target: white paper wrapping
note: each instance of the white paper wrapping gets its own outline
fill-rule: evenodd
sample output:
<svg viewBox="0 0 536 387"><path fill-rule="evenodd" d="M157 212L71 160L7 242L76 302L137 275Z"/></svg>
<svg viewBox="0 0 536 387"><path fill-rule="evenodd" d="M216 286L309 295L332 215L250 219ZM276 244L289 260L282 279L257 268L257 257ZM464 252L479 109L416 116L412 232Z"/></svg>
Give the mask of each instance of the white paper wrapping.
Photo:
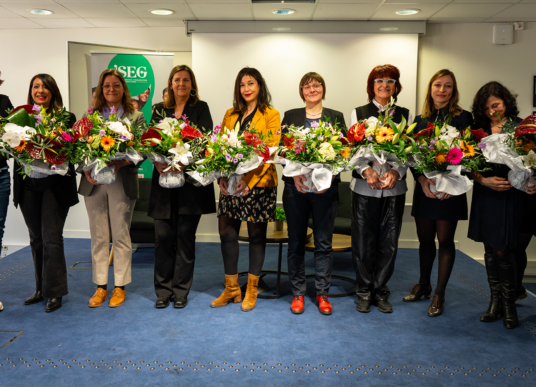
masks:
<svg viewBox="0 0 536 387"><path fill-rule="evenodd" d="M461 195L469 191L473 187L473 182L465 176L461 174L464 171L461 166L451 165L447 167L447 171L442 172L436 171L428 172L424 172L424 175L431 180L435 180L435 186L430 184L430 192L443 192L455 196ZM440 194L436 194L437 197Z"/></svg>
<svg viewBox="0 0 536 387"><path fill-rule="evenodd" d="M185 183L185 176L184 172L176 173L170 172L165 175L159 175L159 183L161 187L168 188L178 188L182 187ZM151 162L165 163L171 166L172 164L172 157L167 157L163 155L155 153L151 153L146 155Z"/></svg>
<svg viewBox="0 0 536 387"><path fill-rule="evenodd" d="M116 178L115 172L115 167L108 167L105 162L99 159L95 159L84 165L80 165L78 170L86 171L92 169L91 173L91 177L99 184L105 185L110 184L114 182ZM117 152L114 156L110 157L110 161L119 160L128 160L135 164L137 164L143 160L143 157L134 150L130 149L125 152Z"/></svg>
<svg viewBox="0 0 536 387"><path fill-rule="evenodd" d="M404 163L395 156L383 150L374 151L372 144L367 145L369 146L359 148L358 150L350 160L348 164L347 170L358 170L359 174L363 170L370 166L369 163L373 163L372 167L382 179L384 173L395 166L397 168Z"/></svg>
<svg viewBox="0 0 536 387"><path fill-rule="evenodd" d="M53 175L58 175L65 176L68 172L68 163L63 163L59 165L55 165L55 170L51 169L52 165L50 163L46 163L42 160L34 160L29 164L21 163L25 173L28 177L37 179L42 178Z"/></svg>

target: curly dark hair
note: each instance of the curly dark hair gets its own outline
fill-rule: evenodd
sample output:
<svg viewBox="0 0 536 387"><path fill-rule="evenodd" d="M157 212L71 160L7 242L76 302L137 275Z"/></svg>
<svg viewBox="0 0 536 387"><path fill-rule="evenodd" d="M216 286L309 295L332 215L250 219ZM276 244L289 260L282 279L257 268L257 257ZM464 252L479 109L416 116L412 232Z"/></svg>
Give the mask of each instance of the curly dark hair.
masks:
<svg viewBox="0 0 536 387"><path fill-rule="evenodd" d="M519 114L519 110L517 106L516 95L512 93L504 86L500 82L493 81L486 84L480 88L474 98L473 103L471 108L475 122L476 128L489 125L491 121L485 110L485 106L489 97L493 96L502 100L503 100L506 109L505 112L505 118L510 118L515 120Z"/></svg>

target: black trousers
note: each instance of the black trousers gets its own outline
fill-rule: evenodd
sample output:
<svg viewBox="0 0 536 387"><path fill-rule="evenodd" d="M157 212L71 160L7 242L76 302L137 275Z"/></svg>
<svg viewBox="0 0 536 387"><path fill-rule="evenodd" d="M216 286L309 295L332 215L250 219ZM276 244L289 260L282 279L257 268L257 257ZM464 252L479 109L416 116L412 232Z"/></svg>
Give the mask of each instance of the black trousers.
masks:
<svg viewBox="0 0 536 387"><path fill-rule="evenodd" d="M50 183L47 178L39 179L26 178L24 182L23 196L20 205L24 219L29 231L31 249L34 263L36 283L36 290L40 290L45 298L55 298L62 297L68 294L66 265L64 251L63 230L69 207L58 203L50 187Z"/></svg>
<svg viewBox="0 0 536 387"><path fill-rule="evenodd" d="M172 211L171 219L154 219L156 236L155 247L155 267L154 278L155 290L157 297L169 297L173 295L177 298L188 296L193 280L195 257L195 241L196 231L202 215L189 215L179 214L175 211Z"/></svg>
<svg viewBox="0 0 536 387"><path fill-rule="evenodd" d="M357 284L356 293L359 298L367 299L386 300L391 292L386 285L393 273L398 246L398 241L401 229L405 202L405 194L396 196L376 198L362 195L352 192L352 252Z"/></svg>
<svg viewBox="0 0 536 387"><path fill-rule="evenodd" d="M294 185L286 184L283 195L283 204L287 219L289 240L288 245L288 270L293 296L305 296L306 292L305 255L305 249L309 216L312 215L313 223L313 234L315 245L315 281L316 295L327 295L330 289L333 260L333 253L332 242L334 225L339 203L338 186L333 186L323 194L307 193L299 193Z"/></svg>

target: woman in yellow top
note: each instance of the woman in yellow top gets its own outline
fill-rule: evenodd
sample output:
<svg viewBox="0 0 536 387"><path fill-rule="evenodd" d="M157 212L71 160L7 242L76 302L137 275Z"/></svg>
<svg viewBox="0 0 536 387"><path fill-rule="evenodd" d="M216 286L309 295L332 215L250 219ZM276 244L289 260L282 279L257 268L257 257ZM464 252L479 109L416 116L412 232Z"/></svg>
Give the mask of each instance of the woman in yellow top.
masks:
<svg viewBox="0 0 536 387"><path fill-rule="evenodd" d="M239 251L238 236L242 221L247 221L249 240L249 270L247 290L241 309L246 312L254 309L257 297L257 287L265 256L267 222L275 220L275 214L278 179L274 164L264 164L245 175L238 183L234 195L229 195L227 177L219 178L220 195L218 212L221 247L224 264L226 287L222 295L211 303L211 307L224 307L231 301L237 303L241 301L241 292L238 282L238 263ZM270 106L271 97L264 79L257 69L246 67L240 71L235 81L233 107L226 112L221 127L232 129L239 125L240 132L247 131L262 134L269 147L278 146L280 139L280 113Z"/></svg>

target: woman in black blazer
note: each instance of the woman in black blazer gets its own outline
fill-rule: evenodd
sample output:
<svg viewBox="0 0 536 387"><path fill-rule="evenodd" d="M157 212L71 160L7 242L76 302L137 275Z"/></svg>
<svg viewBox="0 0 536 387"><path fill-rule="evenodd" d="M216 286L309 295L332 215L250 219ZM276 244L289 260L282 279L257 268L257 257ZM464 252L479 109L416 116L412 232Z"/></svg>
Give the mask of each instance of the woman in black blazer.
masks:
<svg viewBox="0 0 536 387"><path fill-rule="evenodd" d="M466 193L454 197L444 193L430 191L430 185L435 183L422 174L411 168L416 183L413 198L412 215L415 219L419 244L420 280L411 289L409 294L402 299L406 302L416 302L422 297L429 298L432 290L430 278L436 254L436 235L439 243L438 262L438 281L428 311L428 316L433 317L442 315L445 299L445 291L454 263L456 253L454 239L458 221L467 220L468 216ZM445 121L448 115L452 118L449 125L461 131L473 124L471 113L462 109L458 104L459 95L455 76L450 70L444 69L435 73L430 80L425 101L421 115L415 118L417 124L414 134L426 128L428 122Z"/></svg>
<svg viewBox="0 0 536 387"><path fill-rule="evenodd" d="M68 212L70 207L78 203L78 195L76 189L76 176L73 165L69 165L69 171L65 176L53 175L37 179L22 176L20 172L22 168L19 164L14 174L14 207L20 206L25 222L28 227L36 277L36 290L34 294L24 301L25 305L35 304L47 298L46 312L52 312L62 307L62 297L68 294L66 265L64 252L63 229ZM53 77L47 74L38 74L31 79L27 103L44 106L48 114L63 108L62 96ZM68 127L72 127L76 121L74 114L69 113Z"/></svg>
<svg viewBox="0 0 536 387"><path fill-rule="evenodd" d="M157 173L153 173L151 194L148 215L155 219L155 266L154 281L157 298L155 308L166 308L174 296L174 308L183 308L188 304L187 297L192 284L195 259L195 237L197 228L202 215L216 212L213 184L203 187L195 187L188 178L183 187L171 189L161 187L159 183L159 175L165 175L174 171L163 171L170 165L154 162ZM155 105L151 121L158 122L166 117L181 116L185 115L189 121L203 131L208 132L212 131L213 123L209 108L206 102L200 100L195 75L187 65L179 65L172 69L168 79L168 88L169 92L165 101Z"/></svg>
<svg viewBox="0 0 536 387"><path fill-rule="evenodd" d="M304 259L308 221L312 214L315 246L315 272L316 300L320 313L327 315L332 314L332 307L327 296L330 288L333 259L332 239L335 219L339 204L338 184L340 180L339 176L334 177L331 187L325 190L308 194L306 186L301 183L306 178L302 175L293 177L282 177L285 182L283 202L287 220L289 240L288 245L288 266L289 276L294 297L290 308L292 313L301 314L304 310L304 297L306 293L306 283ZM314 72L309 72L302 77L299 86L299 93L306 106L302 108L286 111L281 126L295 125L309 128L313 122L329 120L331 124L338 123L345 127L345 121L342 113L322 106L322 102L326 94L326 87L324 79L318 74ZM283 135L288 130L284 128Z"/></svg>

